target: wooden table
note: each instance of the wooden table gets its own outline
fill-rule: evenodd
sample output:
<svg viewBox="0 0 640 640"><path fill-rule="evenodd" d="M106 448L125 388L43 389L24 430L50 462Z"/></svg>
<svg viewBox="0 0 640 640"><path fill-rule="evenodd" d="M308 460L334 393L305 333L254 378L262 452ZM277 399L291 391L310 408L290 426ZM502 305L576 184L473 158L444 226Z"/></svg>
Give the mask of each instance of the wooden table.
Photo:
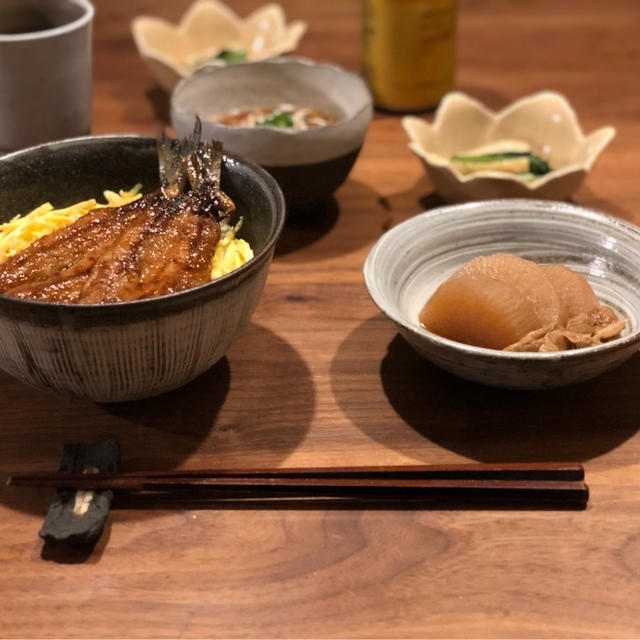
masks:
<svg viewBox="0 0 640 640"><path fill-rule="evenodd" d="M353 172L323 216L289 224L281 240L259 308L239 341L213 369L185 388L150 401L108 406L45 395L0 374L0 471L56 468L62 443L116 435L122 446L126 469L432 463L469 461L579 460L585 463L592 498L585 512L217 509L114 510L100 543L89 557L50 558L36 535L48 502L46 492L0 488L0 636L5 637L593 637L640 636L640 356L609 375L577 387L545 393L518 393L481 388L446 375L415 355L368 298L360 270L370 247L384 230L438 202L417 160L408 151L398 117L377 114ZM521 95L547 88L564 92L576 107L586 131L611 122L619 134L574 200L640 224L637 153L640 140L640 4L633 0L461 1L457 85L496 108ZM98 0L95 24L94 132L158 132L166 115L166 101L135 52L129 29L130 18L142 12L177 20L188 0ZM289 17L310 22L298 53L359 69L359 4L355 0L295 1L282 2ZM259 0L232 3L242 16L260 4Z"/></svg>

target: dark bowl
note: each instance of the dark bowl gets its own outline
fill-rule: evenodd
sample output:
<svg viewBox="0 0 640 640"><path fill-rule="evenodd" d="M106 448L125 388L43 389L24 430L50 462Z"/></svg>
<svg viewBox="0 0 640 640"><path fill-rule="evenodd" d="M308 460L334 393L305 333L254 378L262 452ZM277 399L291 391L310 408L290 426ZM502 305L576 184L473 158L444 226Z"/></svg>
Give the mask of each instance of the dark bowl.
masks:
<svg viewBox="0 0 640 640"><path fill-rule="evenodd" d="M283 191L289 213L299 214L324 203L346 179L360 151L372 114L372 98L362 78L336 66L298 58L276 58L267 60L204 68L179 82L171 97L171 117L173 126L179 135L186 135L193 130L195 116L200 117L205 135L223 141L226 148L259 164L275 177ZM275 127L242 128L226 126L213 121L212 117L236 108L275 105L286 102L317 109L338 116L337 122L325 126L299 131Z"/></svg>
<svg viewBox="0 0 640 640"><path fill-rule="evenodd" d="M253 247L255 257L236 270L216 280L187 290L140 301L102 304L63 304L24 300L0 295L0 368L24 382L66 394L106 402L141 399L179 387L205 371L226 353L257 305L285 215L284 201L278 185L262 168L225 153L222 172L222 188L232 197L244 221L240 235ZM141 181L144 193L158 188L158 166L154 139L132 136L101 136L77 138L37 146L0 158L0 222L6 222L18 213L22 214L49 200L58 208L94 197L99 198L104 190L128 188Z"/></svg>

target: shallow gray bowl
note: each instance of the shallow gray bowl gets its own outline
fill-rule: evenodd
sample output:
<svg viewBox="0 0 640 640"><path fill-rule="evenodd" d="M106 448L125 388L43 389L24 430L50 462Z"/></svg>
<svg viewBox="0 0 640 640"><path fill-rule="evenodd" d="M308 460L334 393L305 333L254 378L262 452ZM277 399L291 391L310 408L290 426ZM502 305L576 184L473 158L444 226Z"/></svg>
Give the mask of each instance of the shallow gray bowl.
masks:
<svg viewBox="0 0 640 640"><path fill-rule="evenodd" d="M444 207L423 213L400 224L383 235L373 247L365 262L364 276L370 295L379 308L397 324L400 332L417 351L433 363L463 378L488 385L507 388L538 389L557 387L589 379L623 362L639 349L640 339L640 229L618 219L565 203L533 200L494 200ZM600 346L555 353L515 353L470 346L446 339L423 329L419 324L418 312L440 283L473 257L505 251L538 262L552 262L565 264L586 277L600 300L628 321L621 337Z"/></svg>
<svg viewBox="0 0 640 640"><path fill-rule="evenodd" d="M171 99L171 121L179 136L192 132L196 115L201 118L205 135L222 141L227 149L259 164L275 177L282 188L289 212L299 213L325 202L347 177L359 153L372 113L372 100L365 82L358 76L335 66L297 58L277 58L258 62L237 63L223 67L207 67L182 80L173 91ZM336 123L303 131L295 131L274 127L239 128L222 125L212 121L212 116L220 115L234 108L276 105L283 102L312 107L340 117Z"/></svg>
<svg viewBox="0 0 640 640"><path fill-rule="evenodd" d="M249 318L259 300L276 243L284 222L284 201L276 182L262 169L228 154L224 158L221 187L236 201L237 213L245 218L241 234L251 245L256 256L238 269L214 281L180 292L139 301L96 305L59 304L22 300L0 295L0 368L27 383L66 394L106 402L145 398L176 388L198 376L224 355ZM102 200L102 190L129 188L142 181L144 193L158 188L158 170L154 139L131 136L81 137L34 147L0 158L0 222L5 222L18 213L26 213L46 200L59 207L93 197Z"/></svg>

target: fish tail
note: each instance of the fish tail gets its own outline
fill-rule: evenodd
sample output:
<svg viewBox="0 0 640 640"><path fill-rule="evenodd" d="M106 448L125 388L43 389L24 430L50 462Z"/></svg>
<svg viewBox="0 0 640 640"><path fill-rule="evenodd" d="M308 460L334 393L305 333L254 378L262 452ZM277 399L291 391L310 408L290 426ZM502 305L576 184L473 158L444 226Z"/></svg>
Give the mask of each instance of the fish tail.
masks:
<svg viewBox="0 0 640 640"><path fill-rule="evenodd" d="M182 157L182 145L179 141L168 138L164 132L157 140L156 144L159 166L159 173L161 189L166 198L173 198L183 192L187 179L187 174Z"/></svg>
<svg viewBox="0 0 640 640"><path fill-rule="evenodd" d="M202 127L200 118L196 115L193 134L187 139L183 153L183 160L188 178L192 189L198 189L205 185L210 188L219 189L222 160L222 143L218 141L211 141L205 142L201 141L201 135Z"/></svg>
<svg viewBox="0 0 640 640"><path fill-rule="evenodd" d="M222 143L218 141L203 142L201 138L202 132L202 124L200 118L196 116L193 132L187 137L181 140L171 140L164 134L157 140L157 148L160 170L160 181L163 194L168 198L173 198L184 191L188 179L194 197L199 200L201 205L205 201L209 203L206 207L200 207L214 213L219 219L230 216L235 209L234 201L220 189L222 161Z"/></svg>

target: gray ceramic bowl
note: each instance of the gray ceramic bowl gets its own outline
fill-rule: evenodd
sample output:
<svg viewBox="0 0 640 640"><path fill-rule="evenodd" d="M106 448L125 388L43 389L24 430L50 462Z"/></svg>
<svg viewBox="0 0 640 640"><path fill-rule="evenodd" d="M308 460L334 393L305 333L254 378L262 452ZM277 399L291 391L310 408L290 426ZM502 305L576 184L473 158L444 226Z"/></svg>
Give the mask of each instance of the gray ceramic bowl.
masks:
<svg viewBox="0 0 640 640"><path fill-rule="evenodd" d="M299 212L327 200L347 177L357 157L372 115L371 96L362 78L333 65L315 63L305 59L278 58L259 62L239 63L223 67L207 67L182 80L174 90L171 99L171 118L173 126L179 135L186 135L192 130L196 114L202 119L204 135L223 141L225 148L266 168L281 185L290 212ZM234 108L276 105L283 102L312 107L339 116L339 121L330 125L303 131L295 131L272 127L238 128L217 124L210 119Z"/></svg>
<svg viewBox="0 0 640 640"><path fill-rule="evenodd" d="M640 229L618 219L565 203L531 200L495 200L440 208L420 214L398 225L382 236L373 247L364 265L364 277L370 294L374 301L398 326L400 332L417 351L435 364L461 377L487 385L510 388L535 389L557 387L589 379L623 362L639 349L640 339ZM515 353L470 346L443 338L423 329L418 322L419 310L441 282L474 256L508 252L539 262L559 262L583 274L589 281L599 299L628 321L622 336L601 346L556 353Z"/></svg>
<svg viewBox="0 0 640 640"><path fill-rule="evenodd" d="M284 222L284 200L276 183L263 169L225 154L221 186L235 200L238 212L244 219L241 234L254 248L255 257L232 273L190 290L139 301L96 305L59 304L22 300L0 295L0 368L26 383L67 394L105 402L141 399L181 386L206 370L224 355L250 317L260 297L274 249ZM42 145L8 155L0 160L0 222L6 221L18 213L25 213L47 200L60 207L93 197L100 198L103 190L127 188L140 181L146 193L158 187L158 170L154 139L129 136L80 137Z"/></svg>

